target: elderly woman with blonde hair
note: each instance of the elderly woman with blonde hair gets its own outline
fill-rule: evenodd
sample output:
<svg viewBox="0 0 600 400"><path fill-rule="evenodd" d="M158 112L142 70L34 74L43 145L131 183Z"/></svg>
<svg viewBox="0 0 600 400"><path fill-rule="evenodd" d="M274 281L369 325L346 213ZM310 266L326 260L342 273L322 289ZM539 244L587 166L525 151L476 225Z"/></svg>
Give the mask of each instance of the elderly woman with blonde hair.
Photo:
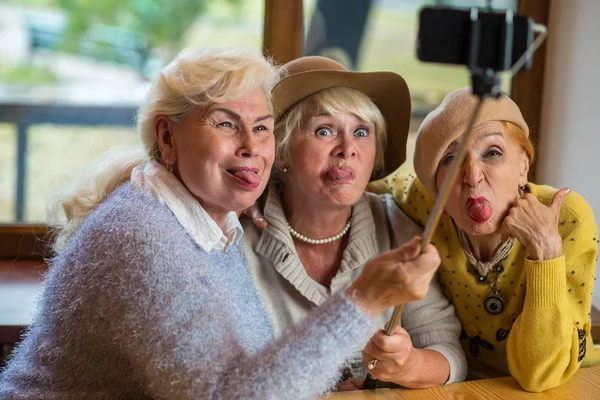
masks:
<svg viewBox="0 0 600 400"><path fill-rule="evenodd" d="M592 341L590 334L590 311L597 256L598 230L591 208L580 195L567 189L560 190L528 182L529 167L534 157L534 150L529 138L529 129L518 107L509 97L503 95L498 99L486 100L476 122L474 136L467 146L467 155L457 180L451 190L444 214L436 228L433 242L443 258L438 277L445 295L455 306L463 328L461 340L468 356L470 376L477 377L512 375L525 390L539 392L560 385L572 376L580 366ZM417 134L414 162L417 177L394 174L370 186L375 191L392 191L398 204L413 220L422 225L427 219L429 211L454 160L476 103L468 87L449 93L439 107L426 117Z"/></svg>
<svg viewBox="0 0 600 400"><path fill-rule="evenodd" d="M274 158L273 114L269 95L280 74L260 55L237 50L211 49L202 51L185 50L159 74L138 112L138 132L145 151L137 157L127 154L90 181L94 187L77 191L61 203L70 221L59 233L56 256L51 260L37 316L0 376L0 398L21 399L235 399L312 399L326 390L337 380L340 368L355 346L371 333L372 317L393 304L422 298L440 261L434 248L418 256L416 241L371 261L353 285L324 303L292 331L275 340L272 327L253 286L238 245L242 231L236 214L254 203L266 185Z"/></svg>
<svg viewBox="0 0 600 400"><path fill-rule="evenodd" d="M372 258L411 239L415 235L420 235L421 229L398 208L391 197L365 193L366 185L373 176L381 176L385 166L390 172L397 167L398 153L404 155L411 113L410 94L403 77L391 72L351 72L331 59L310 56L297 59L284 66L287 74L274 88L272 94L276 118L275 131L277 150L274 172L263 211L268 226L262 230L249 219L243 221L246 234L242 242L252 275L278 335L310 314L312 309L326 303L339 292L352 285ZM366 376L365 365L374 358L379 360L370 373L374 378L412 388L424 388L463 380L466 373L466 362L458 340L460 327L453 308L443 296L437 283L433 282L426 297L420 301L409 302L393 337L387 337L382 329L393 311L389 309L377 316L372 338L357 345L344 376L357 379L344 381L341 388L351 388ZM398 350L392 358L381 351L384 347Z"/></svg>

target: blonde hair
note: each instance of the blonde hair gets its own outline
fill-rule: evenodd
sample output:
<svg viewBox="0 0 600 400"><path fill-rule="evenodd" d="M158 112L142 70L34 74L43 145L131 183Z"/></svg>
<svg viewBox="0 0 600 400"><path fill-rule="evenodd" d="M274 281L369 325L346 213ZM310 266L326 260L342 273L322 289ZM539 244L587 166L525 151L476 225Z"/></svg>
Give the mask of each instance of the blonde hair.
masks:
<svg viewBox="0 0 600 400"><path fill-rule="evenodd" d="M100 160L79 183L57 195L54 202L49 208L51 223L55 231L54 248L56 252L60 251L85 217L101 202L120 185L129 180L132 170L137 166L153 158L162 162L155 132L155 119L159 114L176 123L180 122L191 112L197 108L230 101L258 89L264 91L271 112L271 90L280 78L280 72L271 61L256 53L244 50L225 48L207 48L205 49L185 49L158 74L137 111L137 132L142 146L134 149L116 148L104 154Z"/></svg>
<svg viewBox="0 0 600 400"><path fill-rule="evenodd" d="M290 108L275 125L276 157L274 168L275 173L279 174L281 170L292 158L290 147L293 133L303 129L311 116L322 114L331 115L331 116L342 113L351 113L363 120L374 124L376 137L376 153L373 173L378 173L384 166L384 151L387 139L385 120L380 110L367 95L355 89L347 87L334 87L321 90L302 100Z"/></svg>

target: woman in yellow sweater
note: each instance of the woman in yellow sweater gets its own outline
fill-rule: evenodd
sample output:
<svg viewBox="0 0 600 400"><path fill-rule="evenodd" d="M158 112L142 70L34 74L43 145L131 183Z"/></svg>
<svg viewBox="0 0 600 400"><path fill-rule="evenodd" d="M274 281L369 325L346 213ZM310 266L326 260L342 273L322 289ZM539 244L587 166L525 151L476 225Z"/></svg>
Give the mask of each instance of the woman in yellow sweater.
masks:
<svg viewBox="0 0 600 400"><path fill-rule="evenodd" d="M469 359L470 376L489 377L511 374L525 390L539 392L560 385L575 373L586 355L586 340L591 346L590 327L590 310L598 247L598 230L591 208L581 196L567 189L559 190L527 182L527 173L534 156L527 125L517 105L508 97L502 96L497 100L486 100L476 124L476 129L465 160L433 239L443 261L438 274L443 292L454 305L463 328L461 340ZM433 201L452 163L476 101L467 87L450 93L436 110L427 116L419 130L416 142L414 164L417 177L394 174L371 185L370 189L378 192L392 191L397 202L409 216L422 225L426 222Z"/></svg>

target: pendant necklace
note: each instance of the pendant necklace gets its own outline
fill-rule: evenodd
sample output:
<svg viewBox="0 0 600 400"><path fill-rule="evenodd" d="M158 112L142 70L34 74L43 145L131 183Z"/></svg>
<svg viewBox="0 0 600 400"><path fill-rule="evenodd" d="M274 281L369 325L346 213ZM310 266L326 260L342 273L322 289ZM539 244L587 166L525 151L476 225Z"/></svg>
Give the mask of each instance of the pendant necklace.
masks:
<svg viewBox="0 0 600 400"><path fill-rule="evenodd" d="M484 308L489 314L496 315L502 312L505 306L505 300L499 295L500 275L504 270L502 262L509 254L512 250L515 243L515 239L511 237L502 244L496 251L492 259L488 262L482 262L476 259L473 253L471 246L465 233L460 228L456 227L462 248L468 259L470 264L477 270L478 275L476 278L478 283L484 284L489 283L491 287L491 292L484 300ZM491 281L488 277L489 272L493 270L496 276Z"/></svg>

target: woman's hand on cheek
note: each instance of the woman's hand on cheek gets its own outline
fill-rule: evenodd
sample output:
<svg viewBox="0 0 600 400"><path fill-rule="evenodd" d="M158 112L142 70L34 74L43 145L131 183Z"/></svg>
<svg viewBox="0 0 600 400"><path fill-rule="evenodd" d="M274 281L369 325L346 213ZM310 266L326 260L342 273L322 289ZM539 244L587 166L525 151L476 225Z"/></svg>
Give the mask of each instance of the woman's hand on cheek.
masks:
<svg viewBox="0 0 600 400"><path fill-rule="evenodd" d="M558 223L561 207L565 197L571 190L567 188L562 188L555 194L549 207L538 201L536 197L528 193L516 200L502 224L500 230L504 238L513 237L526 247L530 260L548 260L562 256L562 239L558 231Z"/></svg>

